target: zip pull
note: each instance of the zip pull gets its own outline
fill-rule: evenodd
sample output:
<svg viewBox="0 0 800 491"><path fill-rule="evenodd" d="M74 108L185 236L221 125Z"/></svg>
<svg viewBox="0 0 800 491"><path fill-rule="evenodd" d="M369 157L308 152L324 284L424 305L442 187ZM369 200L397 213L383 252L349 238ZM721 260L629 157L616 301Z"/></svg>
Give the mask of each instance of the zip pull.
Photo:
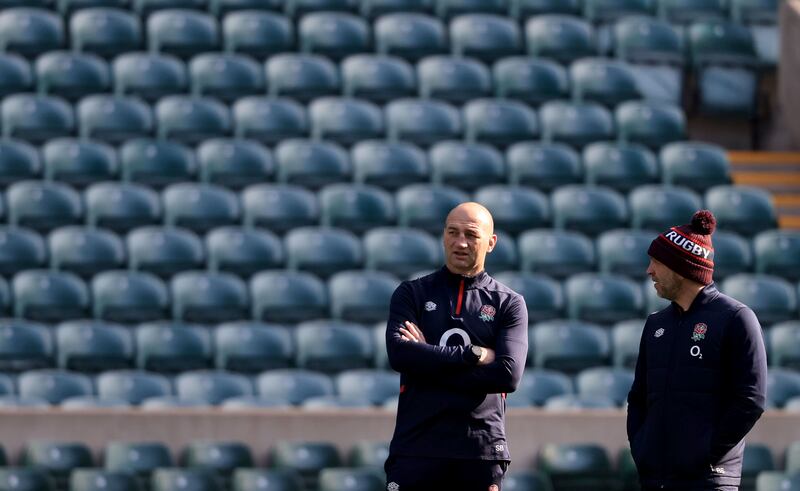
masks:
<svg viewBox="0 0 800 491"><path fill-rule="evenodd" d="M460 281L456 308L455 314L456 316L460 316L461 312L463 297L464 289L464 281L463 277Z"/></svg>

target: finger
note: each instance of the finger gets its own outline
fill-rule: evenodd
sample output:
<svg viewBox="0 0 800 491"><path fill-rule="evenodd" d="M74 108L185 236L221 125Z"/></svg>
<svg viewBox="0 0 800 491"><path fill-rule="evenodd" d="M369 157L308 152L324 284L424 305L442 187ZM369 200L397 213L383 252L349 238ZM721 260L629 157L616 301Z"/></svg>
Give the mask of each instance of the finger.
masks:
<svg viewBox="0 0 800 491"><path fill-rule="evenodd" d="M412 333L407 330L400 328L399 330L401 333L402 337L408 340L414 341L418 341L417 337Z"/></svg>

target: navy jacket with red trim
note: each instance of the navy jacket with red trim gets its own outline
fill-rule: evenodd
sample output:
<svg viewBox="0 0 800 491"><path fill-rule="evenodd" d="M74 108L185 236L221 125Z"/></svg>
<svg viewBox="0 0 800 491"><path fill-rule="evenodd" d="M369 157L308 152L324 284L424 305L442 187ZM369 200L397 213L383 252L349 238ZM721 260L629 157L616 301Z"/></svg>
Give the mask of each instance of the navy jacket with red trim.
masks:
<svg viewBox="0 0 800 491"><path fill-rule="evenodd" d="M431 275L401 283L392 296L386 335L388 357L392 368L401 374L401 391L394 435L390 447L391 454L405 456L499 460L510 460L505 433L505 394L515 390L522 376L527 355L528 314L523 297L483 272L473 277L458 276L444 267ZM465 353L465 347L471 344L491 348L497 353L494 363L477 367ZM426 344L403 340L399 330L405 321L411 321L420 328L426 339Z"/></svg>

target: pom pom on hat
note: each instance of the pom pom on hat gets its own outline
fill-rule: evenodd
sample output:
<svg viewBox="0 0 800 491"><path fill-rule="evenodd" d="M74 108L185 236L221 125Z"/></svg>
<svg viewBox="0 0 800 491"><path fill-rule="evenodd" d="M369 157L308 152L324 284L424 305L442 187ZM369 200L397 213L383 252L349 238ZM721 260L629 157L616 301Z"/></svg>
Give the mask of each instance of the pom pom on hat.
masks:
<svg viewBox="0 0 800 491"><path fill-rule="evenodd" d="M710 210L700 210L695 213L692 218L690 227L693 233L704 235L710 235L715 231L716 225L716 219Z"/></svg>

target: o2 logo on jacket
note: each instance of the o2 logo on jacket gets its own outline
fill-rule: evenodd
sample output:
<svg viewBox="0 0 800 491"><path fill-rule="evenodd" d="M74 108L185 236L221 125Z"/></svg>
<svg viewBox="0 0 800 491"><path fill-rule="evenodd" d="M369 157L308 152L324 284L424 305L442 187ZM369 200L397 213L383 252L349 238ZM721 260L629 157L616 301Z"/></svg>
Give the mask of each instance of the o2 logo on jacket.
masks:
<svg viewBox="0 0 800 491"><path fill-rule="evenodd" d="M443 333L439 341L439 346L443 347L450 346L449 342L450 338L456 335L460 337L462 341L461 345L457 343L454 345L459 345L466 346L472 343L468 333L464 330L460 328L451 328Z"/></svg>

